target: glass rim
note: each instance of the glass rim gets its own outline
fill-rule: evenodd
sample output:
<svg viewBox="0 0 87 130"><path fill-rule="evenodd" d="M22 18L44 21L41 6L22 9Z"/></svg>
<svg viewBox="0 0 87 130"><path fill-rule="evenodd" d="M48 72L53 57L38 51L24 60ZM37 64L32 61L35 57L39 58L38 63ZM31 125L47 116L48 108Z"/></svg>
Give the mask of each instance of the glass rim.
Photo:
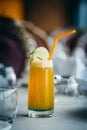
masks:
<svg viewBox="0 0 87 130"><path fill-rule="evenodd" d="M48 67L53 67L53 60L42 60L40 61L32 61L30 64L30 66L37 68L40 67L45 67L43 68Z"/></svg>
<svg viewBox="0 0 87 130"><path fill-rule="evenodd" d="M30 63L34 62L36 63L40 62L38 63L43 62L53 62L53 59L49 60L34 60L30 61Z"/></svg>

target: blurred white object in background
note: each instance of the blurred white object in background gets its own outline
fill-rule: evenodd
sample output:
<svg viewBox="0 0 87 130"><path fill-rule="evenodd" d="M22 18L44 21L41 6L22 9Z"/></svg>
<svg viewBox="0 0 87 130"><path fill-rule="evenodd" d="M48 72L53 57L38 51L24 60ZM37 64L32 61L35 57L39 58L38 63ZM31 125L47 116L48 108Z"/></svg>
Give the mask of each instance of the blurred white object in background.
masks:
<svg viewBox="0 0 87 130"><path fill-rule="evenodd" d="M68 79L67 86L65 92L66 94L75 96L79 95L78 88L78 84L75 79L74 76L72 76Z"/></svg>
<svg viewBox="0 0 87 130"><path fill-rule="evenodd" d="M54 75L55 91L55 93L60 94L72 96L78 96L79 94L79 92L78 89L79 91L78 87L79 85L76 80L74 76L66 76Z"/></svg>
<svg viewBox="0 0 87 130"><path fill-rule="evenodd" d="M74 57L70 57L66 59L61 58L57 56L56 55L53 59L54 67L54 73L57 74L64 76L66 76L75 75L76 69L76 59Z"/></svg>
<svg viewBox="0 0 87 130"><path fill-rule="evenodd" d="M14 85L15 86L17 82L16 75L13 68L9 66L9 67L4 66L4 64L0 63L0 86L13 86Z"/></svg>

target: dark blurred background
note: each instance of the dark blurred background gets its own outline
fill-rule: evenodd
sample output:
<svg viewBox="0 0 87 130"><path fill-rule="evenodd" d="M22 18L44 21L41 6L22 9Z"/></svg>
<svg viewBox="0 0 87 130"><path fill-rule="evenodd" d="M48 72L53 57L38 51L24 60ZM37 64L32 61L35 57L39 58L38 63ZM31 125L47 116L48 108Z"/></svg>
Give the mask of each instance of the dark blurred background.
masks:
<svg viewBox="0 0 87 130"><path fill-rule="evenodd" d="M24 69L25 69L26 63L27 52L29 52L30 54L31 48L31 43L36 49L36 46L44 46L50 49L49 44L51 47L52 40L53 40L55 35L56 35L62 31L66 31L67 29L74 28L78 30L76 34L71 39L71 37L64 41L61 41L61 46L62 44L64 49L66 44L67 51L67 55L69 56L74 55L80 59L87 65L87 0L0 0L0 47L0 62L5 64L6 66L10 66L9 65L13 67L16 73L17 77L20 77ZM52 36L51 43L47 41L51 38L48 36ZM14 45L16 51L14 51L14 47L11 46ZM61 48L57 48L62 52ZM26 38L26 32L27 34L28 38ZM6 53L6 49L7 51L9 53ZM18 21L20 22L18 24L17 20ZM19 55L19 51L20 49L20 53ZM57 31L57 33L54 32ZM8 45L8 47L5 46ZM9 41L10 38L10 43ZM64 42L65 44L62 43ZM3 45L3 50L2 48Z"/></svg>
<svg viewBox="0 0 87 130"><path fill-rule="evenodd" d="M21 20L31 21L36 25L42 29L48 32L48 33L52 31L54 29L60 27L58 28L74 27L78 27L82 29L86 29L87 27L87 0L43 0L45 1L39 0L0 0L0 15L4 15L12 18Z"/></svg>

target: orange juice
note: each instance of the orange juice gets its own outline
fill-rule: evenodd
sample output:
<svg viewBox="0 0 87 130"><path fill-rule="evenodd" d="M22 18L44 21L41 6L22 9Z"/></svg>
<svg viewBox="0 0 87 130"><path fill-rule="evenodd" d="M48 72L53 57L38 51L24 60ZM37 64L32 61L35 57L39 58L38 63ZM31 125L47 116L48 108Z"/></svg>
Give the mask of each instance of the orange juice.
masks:
<svg viewBox="0 0 87 130"><path fill-rule="evenodd" d="M54 86L53 71L53 67L52 60L47 60L49 61L34 62L35 61L31 62L30 67L30 72L28 86L28 108L29 110L40 111L40 112L43 111L48 111L53 110L54 106Z"/></svg>

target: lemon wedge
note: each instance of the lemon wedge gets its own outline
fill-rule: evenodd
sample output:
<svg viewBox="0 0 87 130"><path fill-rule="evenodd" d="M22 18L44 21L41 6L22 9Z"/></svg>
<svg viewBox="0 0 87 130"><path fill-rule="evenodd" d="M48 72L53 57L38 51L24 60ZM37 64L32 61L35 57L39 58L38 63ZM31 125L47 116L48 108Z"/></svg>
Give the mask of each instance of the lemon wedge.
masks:
<svg viewBox="0 0 87 130"><path fill-rule="evenodd" d="M35 49L30 55L30 59L31 61L35 61L48 60L49 55L49 51L44 47L39 47Z"/></svg>

